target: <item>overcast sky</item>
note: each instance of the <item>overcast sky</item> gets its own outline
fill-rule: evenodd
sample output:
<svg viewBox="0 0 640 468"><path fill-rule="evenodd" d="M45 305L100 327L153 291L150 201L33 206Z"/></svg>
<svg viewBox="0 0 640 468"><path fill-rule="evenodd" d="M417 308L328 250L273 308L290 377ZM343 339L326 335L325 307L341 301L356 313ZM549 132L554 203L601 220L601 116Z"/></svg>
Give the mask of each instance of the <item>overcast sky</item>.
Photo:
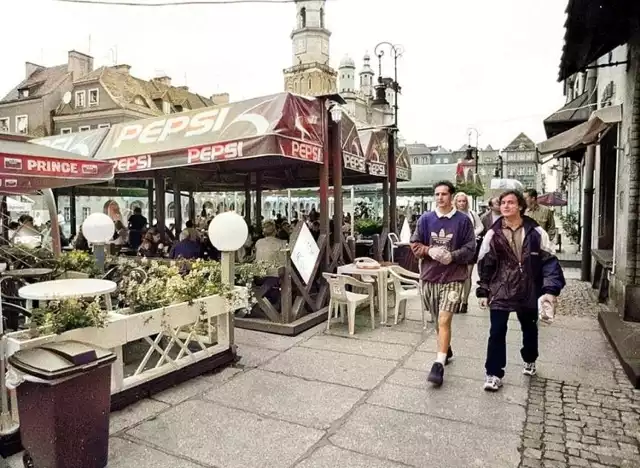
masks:
<svg viewBox="0 0 640 468"><path fill-rule="evenodd" d="M406 140L442 145L454 149L467 142L467 127L474 126L480 131L480 146L504 147L522 130L537 142L546 139L541 121L564 103L561 85L557 83L558 67L563 41L566 0L393 0L328 0L326 8L327 27L331 30L331 63L335 68L346 53L351 54L359 68L365 51L372 53L377 42L386 41L402 44L406 51L399 64L399 81L404 91L400 99L399 126ZM282 69L291 65L291 43L289 35L295 23L294 4L211 5L153 8L72 4L49 0L19 0L2 6L4 47L1 54L0 94L4 94L24 78L24 62L29 61L48 66L65 63L68 50L75 49L95 56L95 66L110 65L116 60L131 65L134 76L148 79L162 72L171 76L175 85L187 84L191 89L205 95L227 91L233 101L283 91ZM382 72L392 73L391 63L384 63Z"/></svg>

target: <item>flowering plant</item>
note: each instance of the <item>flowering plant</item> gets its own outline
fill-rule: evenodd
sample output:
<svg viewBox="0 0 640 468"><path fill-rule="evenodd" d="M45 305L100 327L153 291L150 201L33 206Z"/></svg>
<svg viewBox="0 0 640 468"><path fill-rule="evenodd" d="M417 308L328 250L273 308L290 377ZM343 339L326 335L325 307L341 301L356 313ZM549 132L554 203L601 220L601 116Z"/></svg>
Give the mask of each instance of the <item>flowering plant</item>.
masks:
<svg viewBox="0 0 640 468"><path fill-rule="evenodd" d="M95 327L102 328L105 324L107 312L101 308L100 297L94 300L90 301L79 299L67 299L59 301L49 301L43 307L34 309L32 312L31 322L32 326L46 333L52 333L59 334L74 329L89 327Z"/></svg>
<svg viewBox="0 0 640 468"><path fill-rule="evenodd" d="M96 276L99 272L95 257L86 252L82 251L74 250L75 251L65 252L59 257L59 266L64 271L73 271L85 273L92 277Z"/></svg>

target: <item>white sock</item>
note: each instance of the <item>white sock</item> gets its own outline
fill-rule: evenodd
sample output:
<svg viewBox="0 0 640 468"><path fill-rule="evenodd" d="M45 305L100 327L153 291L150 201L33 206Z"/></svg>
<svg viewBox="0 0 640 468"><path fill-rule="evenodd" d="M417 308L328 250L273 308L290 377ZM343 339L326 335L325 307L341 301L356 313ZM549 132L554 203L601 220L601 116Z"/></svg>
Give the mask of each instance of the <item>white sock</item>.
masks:
<svg viewBox="0 0 640 468"><path fill-rule="evenodd" d="M445 353L437 352L436 362L441 363L443 366L446 362L447 353Z"/></svg>

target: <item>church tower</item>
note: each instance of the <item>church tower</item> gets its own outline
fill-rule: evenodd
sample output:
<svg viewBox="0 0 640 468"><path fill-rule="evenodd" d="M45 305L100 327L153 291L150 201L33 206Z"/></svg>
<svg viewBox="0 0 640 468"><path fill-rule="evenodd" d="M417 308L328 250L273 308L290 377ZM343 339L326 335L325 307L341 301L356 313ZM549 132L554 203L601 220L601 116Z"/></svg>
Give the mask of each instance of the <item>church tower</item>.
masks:
<svg viewBox="0 0 640 468"><path fill-rule="evenodd" d="M295 0L296 12L296 26L291 35L293 49L292 54L292 66L284 70L284 82L286 91L312 96L335 93L337 73L329 66L329 43L331 32L326 28L325 19L325 8L326 0Z"/></svg>
<svg viewBox="0 0 640 468"><path fill-rule="evenodd" d="M370 65L370 57L368 53L366 53L363 59L364 63L362 70L360 73L360 90L362 94L366 97L372 97L373 95L374 84L373 81L374 77L374 73Z"/></svg>

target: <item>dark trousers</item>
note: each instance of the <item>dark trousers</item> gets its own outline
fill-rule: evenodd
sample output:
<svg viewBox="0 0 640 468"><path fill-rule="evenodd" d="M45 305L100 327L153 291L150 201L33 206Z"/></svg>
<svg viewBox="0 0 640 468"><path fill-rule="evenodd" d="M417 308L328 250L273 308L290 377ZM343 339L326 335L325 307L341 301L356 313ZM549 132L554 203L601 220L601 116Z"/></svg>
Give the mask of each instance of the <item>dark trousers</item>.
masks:
<svg viewBox="0 0 640 468"><path fill-rule="evenodd" d="M491 375L500 378L504 377L507 360L506 351L506 337L510 312L499 310L490 310L490 320L491 324L487 350L487 356L485 366L487 375ZM538 329L537 324L538 314L538 310L526 310L515 312L520 323L523 336L523 346L521 349L521 356L524 362L528 363L535 362L538 357Z"/></svg>

